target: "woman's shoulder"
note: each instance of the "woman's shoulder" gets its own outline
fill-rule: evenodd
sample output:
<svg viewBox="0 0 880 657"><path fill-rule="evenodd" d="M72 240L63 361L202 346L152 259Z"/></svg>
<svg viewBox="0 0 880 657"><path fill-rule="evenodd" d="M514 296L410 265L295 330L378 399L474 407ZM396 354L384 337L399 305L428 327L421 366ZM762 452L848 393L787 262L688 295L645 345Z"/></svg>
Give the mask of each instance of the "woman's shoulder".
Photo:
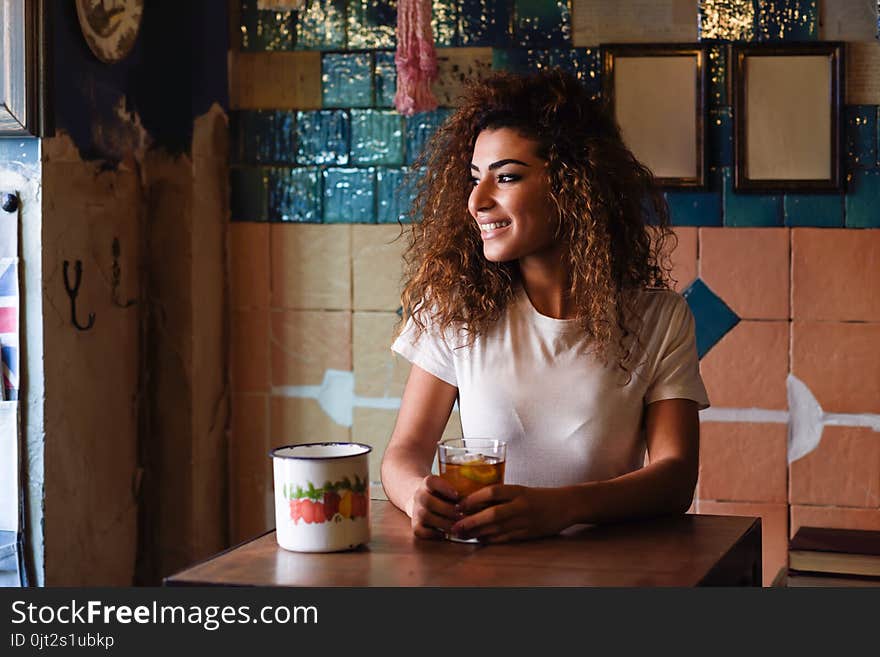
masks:
<svg viewBox="0 0 880 657"><path fill-rule="evenodd" d="M643 315L650 314L655 315L669 315L689 311L688 303L681 294L674 290L666 288L641 288L636 294L636 306L639 312Z"/></svg>

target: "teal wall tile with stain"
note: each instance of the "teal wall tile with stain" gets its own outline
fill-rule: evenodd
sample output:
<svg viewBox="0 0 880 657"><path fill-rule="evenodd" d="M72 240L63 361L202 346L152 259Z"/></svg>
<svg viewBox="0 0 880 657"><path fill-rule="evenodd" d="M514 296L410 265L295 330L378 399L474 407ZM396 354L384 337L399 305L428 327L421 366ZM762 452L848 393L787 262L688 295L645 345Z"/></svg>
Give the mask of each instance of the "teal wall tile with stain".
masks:
<svg viewBox="0 0 880 657"><path fill-rule="evenodd" d="M784 195L784 222L786 226L797 227L844 227L844 194L791 194Z"/></svg>
<svg viewBox="0 0 880 657"><path fill-rule="evenodd" d="M858 169L852 172L846 195L845 218L845 225L849 228L880 228L880 168L873 169Z"/></svg>
<svg viewBox="0 0 880 657"><path fill-rule="evenodd" d="M297 163L306 165L327 164L345 165L349 163L350 120L348 112L337 110L298 111L297 118Z"/></svg>
<svg viewBox="0 0 880 657"><path fill-rule="evenodd" d="M246 52L271 51L287 51L294 50L296 39L297 12L292 10L283 11L258 9L258 0L242 0L240 14L241 49Z"/></svg>
<svg viewBox="0 0 880 657"><path fill-rule="evenodd" d="M878 154L877 134L878 130L877 121L878 107L873 105L850 105L845 107L846 161L848 167L862 167L871 168L876 166Z"/></svg>
<svg viewBox="0 0 880 657"><path fill-rule="evenodd" d="M265 167L250 166L230 167L230 202L231 220L237 221L266 222L268 217L267 209L268 205L267 200L268 175Z"/></svg>
<svg viewBox="0 0 880 657"><path fill-rule="evenodd" d="M409 169L403 168L392 168L378 167L376 173L377 215L377 223L407 223L412 221L411 206L414 196L413 181L409 174Z"/></svg>
<svg viewBox="0 0 880 657"><path fill-rule="evenodd" d="M361 107L365 108L373 106L373 62L371 53L324 53L322 57L322 105L326 108L349 107Z"/></svg>
<svg viewBox="0 0 880 657"><path fill-rule="evenodd" d="M514 41L517 45L525 47L560 47L571 46L571 0L514 0Z"/></svg>
<svg viewBox="0 0 880 657"><path fill-rule="evenodd" d="M434 133L451 114L451 110L441 108L434 111L418 113L411 116L405 117L406 143L406 164L410 165L414 163L428 141Z"/></svg>
<svg viewBox="0 0 880 657"><path fill-rule="evenodd" d="M323 171L323 218L325 223L375 223L375 168L328 168Z"/></svg>
<svg viewBox="0 0 880 657"><path fill-rule="evenodd" d="M351 163L358 165L380 164L394 166L403 165L403 117L393 110L362 110L352 109L351 114Z"/></svg>
<svg viewBox="0 0 880 657"><path fill-rule="evenodd" d="M396 92L397 70L396 71L395 53L392 51L376 51L374 54L374 71L373 78L374 98L375 106L386 108L394 107L394 99Z"/></svg>
<svg viewBox="0 0 880 657"><path fill-rule="evenodd" d="M724 226L735 227L768 227L781 226L783 222L782 209L782 195L755 193L735 193L733 189L733 171L728 167L722 167L723 185L723 198Z"/></svg>
<svg viewBox="0 0 880 657"><path fill-rule="evenodd" d="M396 48L397 0L348 0L347 11L347 48L352 49Z"/></svg>
<svg viewBox="0 0 880 657"><path fill-rule="evenodd" d="M435 46L440 47L454 47L459 45L458 27L459 19L459 2L456 0L432 0L432 29Z"/></svg>
<svg viewBox="0 0 880 657"><path fill-rule="evenodd" d="M321 202L321 182L319 169L315 167L276 167L268 169L267 183L268 217L270 222L320 223L322 219Z"/></svg>
<svg viewBox="0 0 880 657"><path fill-rule="evenodd" d="M503 46L511 43L513 26L512 21L513 17L512 6L510 2L494 0L462 0L459 4L458 27L458 36L457 45L468 47L489 46Z"/></svg>
<svg viewBox="0 0 880 657"><path fill-rule="evenodd" d="M682 294L686 301L694 317L698 358L702 358L728 332L740 322L739 317L698 277L694 282L685 289Z"/></svg>
<svg viewBox="0 0 880 657"><path fill-rule="evenodd" d="M756 27L757 40L764 42L791 41L813 41L819 39L819 17L818 0L757 0Z"/></svg>
<svg viewBox="0 0 880 657"><path fill-rule="evenodd" d="M235 111L230 113L230 161L234 164L294 164L296 153L296 115L295 111L256 110L258 111Z"/></svg>
<svg viewBox="0 0 880 657"><path fill-rule="evenodd" d="M346 0L305 0L302 9L298 11L295 48L299 50L342 50L346 48Z"/></svg>

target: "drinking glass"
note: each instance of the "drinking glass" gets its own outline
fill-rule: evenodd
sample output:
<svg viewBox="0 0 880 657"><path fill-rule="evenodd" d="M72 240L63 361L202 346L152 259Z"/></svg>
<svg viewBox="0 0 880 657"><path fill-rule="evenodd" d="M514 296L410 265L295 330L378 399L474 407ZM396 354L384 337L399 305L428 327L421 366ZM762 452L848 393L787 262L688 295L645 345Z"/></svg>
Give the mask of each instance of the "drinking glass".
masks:
<svg viewBox="0 0 880 657"><path fill-rule="evenodd" d="M480 489L491 485L503 483L504 477L507 443L502 440L486 438L457 438L439 441L437 450L439 471L439 476L448 482L457 492L463 498ZM475 543L477 539L460 539L447 534L446 538L453 541Z"/></svg>

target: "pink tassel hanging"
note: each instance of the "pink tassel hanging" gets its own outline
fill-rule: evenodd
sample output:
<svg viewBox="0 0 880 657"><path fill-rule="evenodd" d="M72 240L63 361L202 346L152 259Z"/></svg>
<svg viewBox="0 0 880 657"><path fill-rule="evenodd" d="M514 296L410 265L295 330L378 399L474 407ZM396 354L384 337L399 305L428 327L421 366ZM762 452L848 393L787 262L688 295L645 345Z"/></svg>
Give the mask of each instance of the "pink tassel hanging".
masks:
<svg viewBox="0 0 880 657"><path fill-rule="evenodd" d="M397 88L395 98L395 105L398 112L406 116L419 112L432 110L437 107L438 103L431 89L431 84L437 77L437 62L431 25L432 0L398 0L397 29L397 48L395 57L397 73Z"/></svg>

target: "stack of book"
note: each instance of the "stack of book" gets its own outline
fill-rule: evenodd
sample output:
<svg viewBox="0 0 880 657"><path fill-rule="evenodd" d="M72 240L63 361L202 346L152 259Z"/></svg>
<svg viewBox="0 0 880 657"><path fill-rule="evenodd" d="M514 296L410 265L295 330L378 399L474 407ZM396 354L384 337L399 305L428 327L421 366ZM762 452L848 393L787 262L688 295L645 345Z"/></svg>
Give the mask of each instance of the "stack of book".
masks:
<svg viewBox="0 0 880 657"><path fill-rule="evenodd" d="M808 586L880 586L880 531L801 527L789 542L789 564L786 583L789 587Z"/></svg>

